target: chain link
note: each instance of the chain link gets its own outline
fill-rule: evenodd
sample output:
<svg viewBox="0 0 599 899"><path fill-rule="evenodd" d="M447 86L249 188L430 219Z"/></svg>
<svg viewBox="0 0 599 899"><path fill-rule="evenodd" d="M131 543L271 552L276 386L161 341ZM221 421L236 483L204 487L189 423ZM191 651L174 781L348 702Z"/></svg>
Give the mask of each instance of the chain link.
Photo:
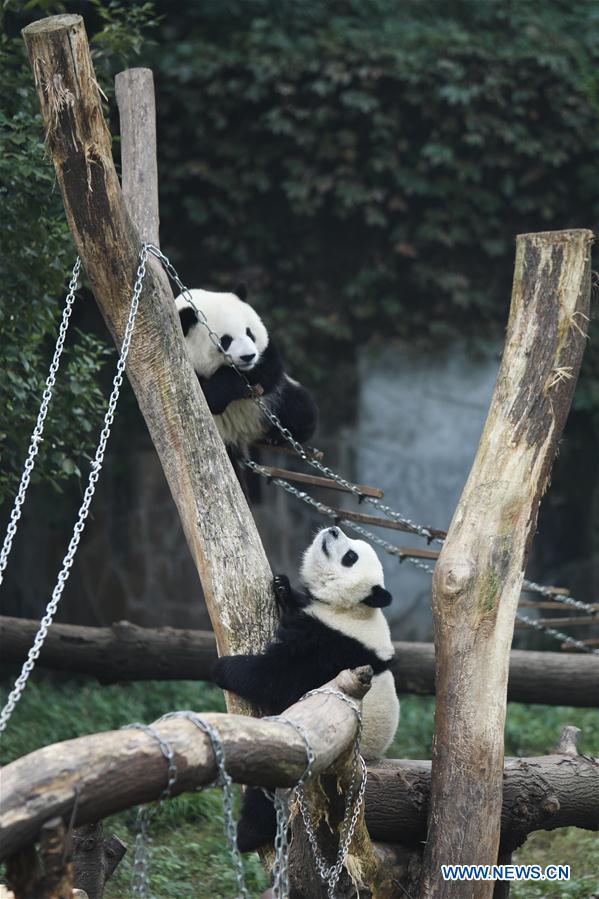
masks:
<svg viewBox="0 0 599 899"><path fill-rule="evenodd" d="M249 893L245 884L244 870L241 855L237 847L236 832L236 827L233 814L233 791L232 780L226 770L224 746L216 729L191 710L184 710L165 714L158 720L162 721L177 718L183 718L188 720L209 737L214 755L218 773L215 785L222 789L224 827L224 832L234 864L237 887L237 899L249 899Z"/></svg>
<svg viewBox="0 0 599 899"><path fill-rule="evenodd" d="M167 800L171 798L173 788L176 783L178 773L171 744L161 736L153 727L142 723L131 723L120 729L139 729L150 735L158 744L167 764L167 783L156 804L151 806L147 805L141 806L138 811L136 823L136 833L131 887L133 899L148 899L150 884L151 839L149 832L149 825L151 820Z"/></svg>
<svg viewBox="0 0 599 899"><path fill-rule="evenodd" d="M360 754L360 744L362 732L362 717L359 707L349 698L339 691L325 687L309 691L301 699L303 700L310 696L321 694L333 695L345 702L353 711L357 720L357 729L350 778L350 784L346 792L343 819L339 828L339 845L335 863L329 866L320 851L313 822L308 808L302 783L298 784L296 791L300 812L313 854L316 868L321 878L326 885L329 899L334 899L337 884L347 857L364 798L367 775L366 765ZM358 767L362 771L358 777Z"/></svg>
<svg viewBox="0 0 599 899"><path fill-rule="evenodd" d="M400 549L387 541L379 537L360 525L348 519L344 519L342 514L304 492L299 490L284 479L278 477L274 478L261 466L252 460L244 460L243 464L248 469L280 487L288 493L314 508L321 514L331 518L336 522L342 521L347 528L359 534L380 547L390 554L400 558L400 562L406 562L430 574L434 573L432 567L416 558L407 556L403 557Z"/></svg>
<svg viewBox="0 0 599 899"><path fill-rule="evenodd" d="M599 655L599 650L591 647L580 641L553 628L541 624L535 620L517 611L516 619L535 629L548 634L558 640L588 653Z"/></svg>
<svg viewBox="0 0 599 899"><path fill-rule="evenodd" d="M115 375L102 430L94 458L90 464L90 472L87 485L72 536L50 600L27 658L4 707L0 715L0 734L4 731L38 658L62 596L83 531L102 466L107 445L124 376L126 362L130 346L145 273L148 252L147 245L143 244L140 253L140 259L133 290L131 304Z"/></svg>
<svg viewBox="0 0 599 899"><path fill-rule="evenodd" d="M42 442L46 416L52 396L61 357L75 299L81 265L81 261L78 257L73 268L63 311L53 357L45 384L36 424L33 430L21 479L14 503L2 548L0 552L0 584L2 583L8 559L16 532L26 494L39 449Z"/></svg>

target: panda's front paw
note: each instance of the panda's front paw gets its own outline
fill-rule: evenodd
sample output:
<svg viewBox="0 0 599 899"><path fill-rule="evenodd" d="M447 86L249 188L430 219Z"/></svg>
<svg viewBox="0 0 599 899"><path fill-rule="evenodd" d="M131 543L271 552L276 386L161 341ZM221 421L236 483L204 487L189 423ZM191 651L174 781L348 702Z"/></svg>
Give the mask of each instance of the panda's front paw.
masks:
<svg viewBox="0 0 599 899"><path fill-rule="evenodd" d="M282 608L289 606L292 596L292 590L289 578L285 575L275 575L273 579L273 585L275 598L279 607Z"/></svg>
<svg viewBox="0 0 599 899"><path fill-rule="evenodd" d="M211 677L213 682L222 689L231 690L231 676L232 672L231 657L224 656L217 659L212 668L211 673Z"/></svg>

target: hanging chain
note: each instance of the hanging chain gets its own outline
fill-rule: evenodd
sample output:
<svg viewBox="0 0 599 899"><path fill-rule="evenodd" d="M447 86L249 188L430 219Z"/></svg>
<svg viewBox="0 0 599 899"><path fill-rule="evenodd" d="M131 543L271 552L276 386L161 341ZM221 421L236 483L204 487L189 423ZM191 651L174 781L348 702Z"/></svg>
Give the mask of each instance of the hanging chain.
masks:
<svg viewBox="0 0 599 899"><path fill-rule="evenodd" d="M517 611L516 619L535 629L548 634L558 640L588 653L599 655L599 649L595 649L576 639L560 631L542 624L535 620Z"/></svg>
<svg viewBox="0 0 599 899"><path fill-rule="evenodd" d="M365 496L356 485L348 481L310 455L259 396L255 395L254 387L250 383L244 372L238 369L229 353L222 347L219 337L211 328L203 311L197 306L189 289L182 281L177 271L167 256L155 246L149 245L147 250L160 260L169 276L177 286L206 329L212 342L246 384L254 401L262 411L265 416L304 462L343 487L357 497L360 502L365 501L374 506L388 517L403 524L407 530L439 545L444 543L443 538L433 535L430 529L414 521L383 503L375 497ZM547 588L534 582L525 580L523 585L528 589L546 596L556 602L565 604L596 616L598 611L591 605L581 602L573 597L558 596ZM360 533L394 555L401 555L395 546L352 524L352 528L355 532ZM427 572L431 572L432 568L426 564L410 558L409 563ZM256 465L250 460L246 460L246 465ZM275 479L276 484L282 486L280 479ZM333 517L332 511L325 513ZM299 490L295 495L301 495Z"/></svg>
<svg viewBox="0 0 599 899"><path fill-rule="evenodd" d="M244 460L243 466L278 486L288 493L314 508L321 514L330 518L337 522L342 520L347 528L359 534L380 547L390 554L400 558L400 562L406 562L424 571L428 574L432 574L434 568L418 559L407 556L403 557L400 549L392 544L352 521L344 518L342 513L315 499L311 495L297 489L284 479L278 477L274 478L261 466L252 460Z"/></svg>
<svg viewBox="0 0 599 899"><path fill-rule="evenodd" d="M253 399L265 416L284 438L303 461L354 494L360 502L363 500L371 503L387 515L399 521L412 532L425 537L429 542L434 539L430 531L409 519L372 497L365 496L356 485L348 481L318 460L313 458L282 423L278 417L256 393L245 374L238 369L229 353L222 347L219 337L211 328L204 313L196 304L189 288L184 284L175 268L166 255L154 245L148 245L148 251L160 260L169 276L177 286L188 303L196 313L201 323L206 329L213 344L224 356L230 365L244 381Z"/></svg>
<svg viewBox="0 0 599 899"><path fill-rule="evenodd" d="M33 430L21 479L10 516L9 522L0 555L0 584L2 583L8 559L21 515L21 510L25 499L31 476L42 439L48 409L52 396L61 357L75 299L81 265L81 261L78 257L73 268L61 320L53 357L45 384L36 424Z"/></svg>
<svg viewBox="0 0 599 899"><path fill-rule="evenodd" d="M360 745L362 730L362 717L359 707L349 697L337 690L325 687L309 691L301 699L320 694L333 695L342 700L351 708L357 718L357 731L354 747L349 787L346 793L343 819L339 828L339 845L335 863L329 866L320 852L313 822L306 801L302 782L296 789L299 808L313 854L316 868L327 888L329 899L334 899L336 887L343 868L363 803L367 776L366 764L360 754Z"/></svg>
<svg viewBox="0 0 599 899"><path fill-rule="evenodd" d="M249 899L249 893L245 884L244 870L241 855L237 846L236 833L236 827L233 814L233 782L226 770L224 747L218 731L195 712L188 710L166 713L158 720L162 721L177 718L183 718L188 720L209 737L212 747L218 772L218 776L214 784L222 789L224 832L233 860L237 885L237 899Z"/></svg>
<svg viewBox="0 0 599 899"><path fill-rule="evenodd" d="M301 459L305 463L332 480L357 497L359 502L366 501L390 518L401 522L408 531L426 538L428 543L444 544L444 539L434 536L429 529L413 521L375 498L364 495L357 486L339 475L330 468L311 456L282 423L278 417L256 393L245 374L238 369L229 353L222 347L219 337L211 328L203 311L197 306L189 289L182 281L175 268L166 255L153 245L149 245L148 250L162 263L170 278L175 282L188 303L193 308L202 324L207 330L213 344L223 353L229 364L243 380L248 388L250 395L266 417ZM261 475L329 517L339 520L339 514L282 479L272 478L249 458L243 461L247 468ZM559 596L541 585L525 580L522 585L545 596L558 603L564 604L596 616L597 609L572 597ZM344 520L347 527L365 537L392 555L399 556L402 562L401 552L395 546L354 523ZM535 623L532 619L519 615L520 620L561 640L593 654L599 654L599 650L590 648L585 644L559 632ZM427 573L434 572L431 566L415 558L405 557L409 564Z"/></svg>
<svg viewBox="0 0 599 899"><path fill-rule="evenodd" d="M136 728L143 731L151 736L158 744L167 764L167 783L156 804L141 806L138 811L136 823L136 833L131 887L133 899L149 899L151 850L151 838L149 832L149 823L167 800L171 798L173 788L176 783L178 773L171 745L151 726L141 723L131 723L120 729Z"/></svg>
<svg viewBox="0 0 599 899"><path fill-rule="evenodd" d="M288 790L278 789L272 792L263 788L262 792L273 802L276 815L275 856L273 871L272 899L288 899L289 893L289 845L288 841L289 819L289 807L294 795L312 775L315 755L307 734L302 725L282 715L273 715L262 719L269 721L279 722L292 727L304 741L307 761L306 768L295 786ZM306 696L302 696L299 701L303 700Z"/></svg>
<svg viewBox="0 0 599 899"><path fill-rule="evenodd" d="M83 531L102 466L107 445L124 376L126 362L130 346L145 273L148 252L147 245L143 244L140 253L140 259L133 290L131 304L109 402L95 455L90 465L90 472L87 485L69 545L50 600L27 658L4 707L0 715L0 734L4 731L38 658L62 596Z"/></svg>

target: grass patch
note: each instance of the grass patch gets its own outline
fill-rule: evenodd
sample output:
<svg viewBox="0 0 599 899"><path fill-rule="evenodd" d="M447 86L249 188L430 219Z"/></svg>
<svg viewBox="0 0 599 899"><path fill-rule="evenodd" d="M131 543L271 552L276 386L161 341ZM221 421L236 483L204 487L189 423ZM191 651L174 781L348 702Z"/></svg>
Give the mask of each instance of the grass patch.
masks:
<svg viewBox="0 0 599 899"><path fill-rule="evenodd" d="M222 692L206 684L191 682L148 682L103 686L90 679L69 680L54 676L44 679L34 678L27 688L2 741L0 760L2 764L47 744L95 732L117 728L134 721L151 722L170 710L188 708L198 711L224 711ZM152 841L151 883L154 899L216 899L236 895L234 871L224 837L221 798L217 790L186 794L168 802L153 818L150 830ZM597 835L572 828L534 834L516 855L517 863L571 864L571 882L558 884L532 883L511 885L514 899L562 898L587 899L599 890L596 857ZM595 710L515 704L509 704L506 726L506 755L544 755L557 742L563 724L577 725L583 732L579 749L586 754L599 756L599 715ZM398 758L430 758L434 711L434 697L404 696L401 701L401 719L398 734L388 754ZM116 833L130 849L106 888L105 899L120 899L130 893L136 810L128 810L105 821L105 831ZM258 898L268 883L257 857L253 854L244 860L248 889Z"/></svg>

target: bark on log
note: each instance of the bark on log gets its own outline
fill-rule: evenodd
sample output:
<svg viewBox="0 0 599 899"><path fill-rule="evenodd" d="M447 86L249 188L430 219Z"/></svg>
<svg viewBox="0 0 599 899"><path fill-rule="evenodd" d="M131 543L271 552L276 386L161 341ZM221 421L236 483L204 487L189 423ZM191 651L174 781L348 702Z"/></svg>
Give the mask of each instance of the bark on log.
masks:
<svg viewBox="0 0 599 899"><path fill-rule="evenodd" d="M149 629L122 620L106 629L54 623L45 642L38 664L49 668L94 676L104 683L135 680L210 680L212 665L217 656L214 635L210 632L169 628ZM518 650L511 650L507 700L521 702L596 708L599 679L599 656ZM394 642L396 654L392 667L398 693L434 694L434 645L426 643ZM25 656L39 627L37 621L0 616L0 656L6 662L20 663Z"/></svg>
<svg viewBox="0 0 599 899"><path fill-rule="evenodd" d="M120 810L156 799L164 789L166 773L165 760L155 738L140 729L127 729L88 736L44 747L5 766L2 771L3 805L0 817L0 859L9 856L33 842L44 821L53 816L70 817L76 801L75 823L79 826L102 819ZM304 741L293 728L283 723L234 715L212 713L201 716L216 728L223 742L228 773L236 782L272 787L295 785L306 768L306 749ZM290 707L284 715L304 728L315 755L313 770L316 775L328 769L353 743L356 732L356 717L347 704L331 694L316 694ZM170 719L153 723L153 727L172 747L178 774L173 795L213 782L218 773L209 739L188 719ZM360 701L370 687L371 669L360 668L353 671L345 671L326 685Z"/></svg>
<svg viewBox="0 0 599 899"><path fill-rule="evenodd" d="M106 883L109 879L127 851L125 846L119 838L113 835L109 838L104 838L102 822L94 822L74 829L72 838L73 846L74 881L77 887L83 889L90 899L102 899Z"/></svg>
<svg viewBox="0 0 599 899"><path fill-rule="evenodd" d="M186 353L172 295L160 266L150 258L127 365L128 374L168 480L203 587L205 599L221 652L256 652L272 636L275 622L270 569L256 528ZM69 224L97 301L116 344L120 346L129 309L132 287L139 260L140 240L126 209L111 154L111 138L104 120L82 17L62 14L27 25L23 33L35 79L49 150L53 160ZM247 706L228 696L230 709L247 710Z"/></svg>
<svg viewBox="0 0 599 899"><path fill-rule="evenodd" d="M155 100L153 74L148 68L132 68L119 73L115 76L115 91L119 110L121 139L121 175L123 195L131 218L141 238L159 247L159 219Z"/></svg>
<svg viewBox="0 0 599 899"><path fill-rule="evenodd" d="M535 531L538 509L570 405L584 349L589 309L591 231L575 230L519 236L508 330L501 368L475 461L452 521L433 579L433 611L437 657L437 691L429 835L424 855L422 897L448 898L463 895L463 885L439 879L440 864L495 863L499 844L503 759L503 741L508 663L516 609L529 547ZM494 885L484 882L471 884L473 899L490 899Z"/></svg>
<svg viewBox="0 0 599 899"><path fill-rule="evenodd" d="M70 842L63 820L59 817L54 817L41 824L39 835L39 851L34 845L29 845L16 855L9 859L7 866L7 881L16 899L72 899L74 883L74 869L70 856Z"/></svg>
<svg viewBox="0 0 599 899"><path fill-rule="evenodd" d="M599 761L582 756L556 754L540 757L506 759L504 769L504 787L501 817L501 850L510 852L518 848L534 830L550 830L571 826L589 830L599 830ZM366 823L373 840L410 846L425 839L430 796L431 762L412 760L384 760L370 766L366 792Z"/></svg>

